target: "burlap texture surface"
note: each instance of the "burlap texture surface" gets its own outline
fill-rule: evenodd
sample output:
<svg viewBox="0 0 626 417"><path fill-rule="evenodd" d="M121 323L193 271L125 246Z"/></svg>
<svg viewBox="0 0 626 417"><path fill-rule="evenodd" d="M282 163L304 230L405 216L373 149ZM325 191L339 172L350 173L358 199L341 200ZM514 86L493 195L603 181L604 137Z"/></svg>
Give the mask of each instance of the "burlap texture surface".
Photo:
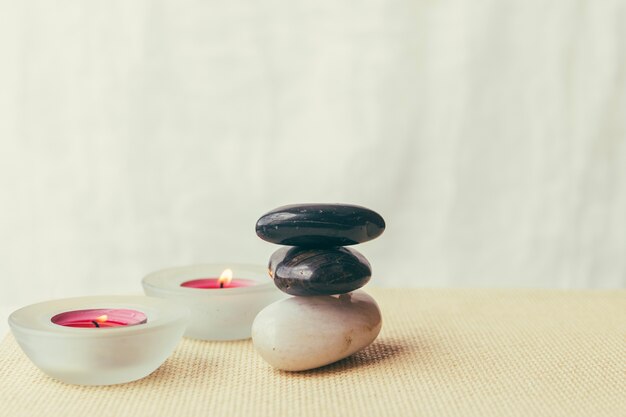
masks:
<svg viewBox="0 0 626 417"><path fill-rule="evenodd" d="M0 416L88 417L117 416L362 416L626 416L626 291L464 290L368 290L379 301L384 317L383 331L374 344L349 358L321 369L298 373L275 372L256 354L250 342L206 342L183 340L173 355L153 374L140 381L116 386L88 387L65 385L45 376L22 353L11 335L0 346Z"/></svg>

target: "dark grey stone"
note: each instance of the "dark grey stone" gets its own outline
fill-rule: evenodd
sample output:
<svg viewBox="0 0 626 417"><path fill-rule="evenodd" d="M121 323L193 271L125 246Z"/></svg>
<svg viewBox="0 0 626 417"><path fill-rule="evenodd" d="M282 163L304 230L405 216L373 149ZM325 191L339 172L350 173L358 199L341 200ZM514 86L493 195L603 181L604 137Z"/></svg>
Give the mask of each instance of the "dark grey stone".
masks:
<svg viewBox="0 0 626 417"><path fill-rule="evenodd" d="M291 295L300 296L328 295L348 293L361 287L369 281L371 276L371 266L365 257L354 249L341 247L335 248L316 249L301 247L285 247L278 250L271 256L269 264L269 272L276 286L281 290Z"/></svg>
<svg viewBox="0 0 626 417"><path fill-rule="evenodd" d="M262 239L272 243L295 246L326 247L351 245L366 242L379 236L385 229L384 219L377 213L367 208L353 205L327 204L297 204L277 208L263 215L256 223L256 233Z"/></svg>

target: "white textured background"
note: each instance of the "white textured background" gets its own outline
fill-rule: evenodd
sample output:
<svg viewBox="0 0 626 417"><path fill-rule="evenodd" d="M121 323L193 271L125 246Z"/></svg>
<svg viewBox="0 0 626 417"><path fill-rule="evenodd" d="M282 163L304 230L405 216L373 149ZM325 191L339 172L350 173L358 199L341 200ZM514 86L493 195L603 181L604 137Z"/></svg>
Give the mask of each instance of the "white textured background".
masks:
<svg viewBox="0 0 626 417"><path fill-rule="evenodd" d="M45 299L88 294L141 292L139 281L145 273L167 266L216 261L265 262L274 247L255 237L254 224L259 215L277 206L294 202L350 202L372 207L385 217L389 225L383 237L360 247L373 264L375 285L389 286L623 287L626 283L626 1L413 1L409 0L325 1L0 1L0 304L4 318L14 308Z"/></svg>

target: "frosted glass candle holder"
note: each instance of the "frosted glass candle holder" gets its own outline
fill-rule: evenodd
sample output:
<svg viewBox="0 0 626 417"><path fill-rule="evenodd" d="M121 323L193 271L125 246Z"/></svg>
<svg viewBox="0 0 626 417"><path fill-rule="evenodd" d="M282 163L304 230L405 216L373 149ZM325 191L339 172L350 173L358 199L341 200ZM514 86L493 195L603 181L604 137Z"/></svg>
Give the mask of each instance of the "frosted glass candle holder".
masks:
<svg viewBox="0 0 626 417"><path fill-rule="evenodd" d="M19 345L32 362L48 375L65 383L84 385L108 385L129 382L145 377L158 368L173 351L183 334L188 321L189 311L184 307L166 300L142 296L92 296L56 300L31 305L13 312L9 318L10 327ZM98 317L82 320L93 311ZM112 321L107 320L106 312L111 312ZM70 316L76 316L78 321L69 320ZM139 316L134 323L132 316ZM114 312L121 311L121 315Z"/></svg>
<svg viewBox="0 0 626 417"><path fill-rule="evenodd" d="M257 313L268 305L287 296L275 287L265 266L241 264L205 264L166 269L149 274L142 281L145 293L150 296L166 298L191 308L190 322L184 336L195 339L221 341L246 339L251 337L251 327ZM218 278L226 269L232 269L234 275L232 283L220 288Z"/></svg>

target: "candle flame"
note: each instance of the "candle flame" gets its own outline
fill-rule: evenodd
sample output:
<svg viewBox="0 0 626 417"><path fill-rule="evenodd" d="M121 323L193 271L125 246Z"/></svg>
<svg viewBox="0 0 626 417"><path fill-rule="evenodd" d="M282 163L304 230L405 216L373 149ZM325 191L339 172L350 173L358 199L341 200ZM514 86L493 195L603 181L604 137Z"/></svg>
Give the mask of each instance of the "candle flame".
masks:
<svg viewBox="0 0 626 417"><path fill-rule="evenodd" d="M95 318L95 322L96 321L99 323L103 323L107 321L108 319L108 315L105 314Z"/></svg>
<svg viewBox="0 0 626 417"><path fill-rule="evenodd" d="M225 269L220 276L218 280L220 287L226 287L231 283L233 276L233 271L230 269Z"/></svg>

